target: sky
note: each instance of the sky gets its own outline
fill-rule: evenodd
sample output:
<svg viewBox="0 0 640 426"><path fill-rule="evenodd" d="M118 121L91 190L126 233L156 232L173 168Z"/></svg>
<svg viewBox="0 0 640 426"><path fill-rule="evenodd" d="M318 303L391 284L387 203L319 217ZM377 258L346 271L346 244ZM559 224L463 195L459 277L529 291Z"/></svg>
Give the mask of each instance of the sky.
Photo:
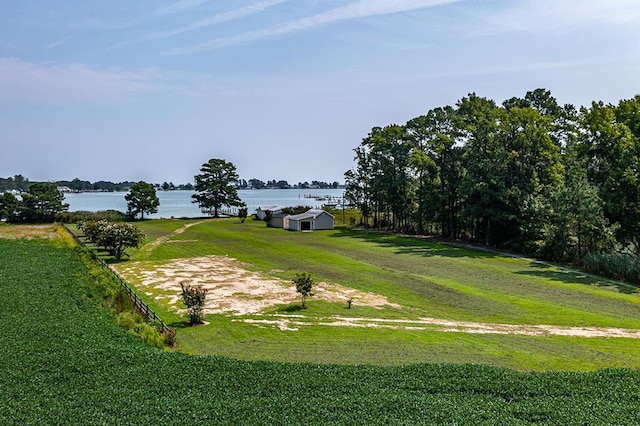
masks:
<svg viewBox="0 0 640 426"><path fill-rule="evenodd" d="M0 0L0 178L21 174L32 181L83 180L170 182L177 184L191 182L203 163L214 157L232 162L243 179L343 182L344 172L353 167L353 151L374 127L404 123L436 107L452 105L472 92L499 102L538 88L548 89L560 103L586 107L596 100L614 104L640 93L640 0L136 0L84 1Z"/></svg>

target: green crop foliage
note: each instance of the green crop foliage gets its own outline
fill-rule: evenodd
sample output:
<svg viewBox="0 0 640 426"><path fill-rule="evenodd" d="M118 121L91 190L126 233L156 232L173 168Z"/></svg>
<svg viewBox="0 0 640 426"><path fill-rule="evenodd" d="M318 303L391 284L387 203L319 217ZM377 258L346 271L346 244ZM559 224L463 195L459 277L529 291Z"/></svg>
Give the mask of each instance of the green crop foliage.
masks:
<svg viewBox="0 0 640 426"><path fill-rule="evenodd" d="M99 308L96 300L87 296L92 278L76 251L44 241L0 240L0 323L0 425L112 424L130 425L149 424L442 424L549 424L630 425L638 423L640 408L640 371L628 369L609 369L586 373L559 372L527 373L483 365L421 364L394 367L323 365L308 363L249 362L214 356L194 356L151 348L116 325L112 316Z"/></svg>

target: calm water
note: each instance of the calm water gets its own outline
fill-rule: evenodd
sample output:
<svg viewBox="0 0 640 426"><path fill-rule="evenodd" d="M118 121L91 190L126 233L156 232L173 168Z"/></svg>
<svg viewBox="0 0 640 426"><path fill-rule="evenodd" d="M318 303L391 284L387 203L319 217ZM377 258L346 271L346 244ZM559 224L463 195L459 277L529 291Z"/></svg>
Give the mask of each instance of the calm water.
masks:
<svg viewBox="0 0 640 426"><path fill-rule="evenodd" d="M253 214L259 206L275 206L290 207L300 205L304 205L312 207L318 207L331 202L340 204L344 189L269 189L265 190L238 190L239 197L247 204L249 214ZM69 211L99 211L112 209L126 212L127 204L124 198L127 192L88 192L84 193L65 193L65 202L70 205ZM156 191L160 202L158 213L148 216L152 218L189 217L199 217L203 216L197 204L191 202L194 191ZM331 200L317 200L316 197L330 197Z"/></svg>

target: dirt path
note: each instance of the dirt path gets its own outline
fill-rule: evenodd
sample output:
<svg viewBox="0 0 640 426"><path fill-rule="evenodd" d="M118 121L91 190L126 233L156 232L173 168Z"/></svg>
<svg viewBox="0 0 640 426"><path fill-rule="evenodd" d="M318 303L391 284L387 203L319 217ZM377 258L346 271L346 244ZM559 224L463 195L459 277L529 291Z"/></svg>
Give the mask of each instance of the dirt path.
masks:
<svg viewBox="0 0 640 426"><path fill-rule="evenodd" d="M168 235L162 236L151 242L143 246L140 251L148 253L163 243L167 241L177 235L184 233L187 229L191 227L202 223L204 221L200 221L196 222L187 224L182 227L177 229Z"/></svg>

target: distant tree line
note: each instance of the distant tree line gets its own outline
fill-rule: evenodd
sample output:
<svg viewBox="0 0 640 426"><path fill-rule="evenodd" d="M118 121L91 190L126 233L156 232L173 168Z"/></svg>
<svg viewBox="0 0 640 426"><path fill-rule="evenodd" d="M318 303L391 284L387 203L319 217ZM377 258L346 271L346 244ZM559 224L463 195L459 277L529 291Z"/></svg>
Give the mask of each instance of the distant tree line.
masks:
<svg viewBox="0 0 640 426"><path fill-rule="evenodd" d="M285 180L269 180L265 182L259 179L253 178L248 180L243 179L239 179L235 182L235 186L240 189L334 189L344 187L340 183L336 181L329 183L327 182L314 180L310 183L306 181L295 184L290 184ZM125 181L117 183L106 181L102 181L92 182L76 178L72 180L60 180L52 182L47 182L53 184L58 187L65 187L74 192L118 192L129 191L136 182ZM12 191L23 192L27 191L30 183L28 178L24 178L21 174L16 176L7 178L0 178L0 192ZM157 190L169 191L176 190L195 190L194 185L190 183L182 184L176 184L164 181L162 184L156 183L150 184Z"/></svg>
<svg viewBox="0 0 640 426"><path fill-rule="evenodd" d="M25 192L28 190L30 184L29 179L24 177L21 175L15 175L14 177L4 178L0 178L0 192L6 192L10 191Z"/></svg>
<svg viewBox="0 0 640 426"><path fill-rule="evenodd" d="M76 178L70 181L68 180L61 180L50 182L46 182L61 188L65 187L74 192L89 192L93 191L100 192L119 192L128 191L133 187L136 182L126 181L116 183L108 181L102 181L92 182ZM16 176L7 178L0 178L0 192L7 192L12 191L23 192L27 191L31 183L28 178L24 178L21 174ZM176 185L171 182L164 182L161 184L151 184L156 190L193 190L194 186L190 183Z"/></svg>
<svg viewBox="0 0 640 426"><path fill-rule="evenodd" d="M523 98L513 97L499 105L494 101L471 93L452 106L438 107L401 125L374 127L355 150L355 166L346 173L346 199L360 210L362 226L408 233L429 234L451 239L467 239L484 245L511 249L549 259L565 261L578 261L592 254L623 253L638 256L640 252L640 96L621 101L616 105L594 102L588 107L560 106L548 90L539 89L526 93Z"/></svg>
<svg viewBox="0 0 640 426"><path fill-rule="evenodd" d="M336 189L343 186L337 181L330 183L327 182L314 180L310 183L307 181L303 182L299 182L296 184L290 184L285 180L269 180L265 182L259 179L253 178L248 180L240 179L237 186L242 189Z"/></svg>

